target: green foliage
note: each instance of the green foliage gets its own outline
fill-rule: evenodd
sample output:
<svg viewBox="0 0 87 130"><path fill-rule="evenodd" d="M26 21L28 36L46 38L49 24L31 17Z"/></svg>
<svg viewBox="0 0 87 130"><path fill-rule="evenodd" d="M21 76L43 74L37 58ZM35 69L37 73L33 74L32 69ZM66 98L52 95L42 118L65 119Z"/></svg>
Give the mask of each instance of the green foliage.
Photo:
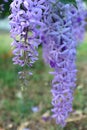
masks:
<svg viewBox="0 0 87 130"><path fill-rule="evenodd" d="M76 4L76 0L59 0L65 4L69 3L77 5Z"/></svg>
<svg viewBox="0 0 87 130"><path fill-rule="evenodd" d="M87 0L82 0L86 2L87 2Z"/></svg>
<svg viewBox="0 0 87 130"><path fill-rule="evenodd" d="M1 18L8 16L10 13L10 5L12 1L13 0L8 0L8 2L4 2L4 0L0 0L0 4L3 4L4 5L4 9L0 15L0 19Z"/></svg>

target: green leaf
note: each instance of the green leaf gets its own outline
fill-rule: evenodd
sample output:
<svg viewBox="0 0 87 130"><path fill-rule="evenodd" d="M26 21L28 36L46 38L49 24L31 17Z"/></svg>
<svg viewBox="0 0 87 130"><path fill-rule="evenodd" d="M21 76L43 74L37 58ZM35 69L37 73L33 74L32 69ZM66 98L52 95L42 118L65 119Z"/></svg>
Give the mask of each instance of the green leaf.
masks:
<svg viewBox="0 0 87 130"><path fill-rule="evenodd" d="M83 0L83 1L87 3L87 0Z"/></svg>
<svg viewBox="0 0 87 130"><path fill-rule="evenodd" d="M76 0L59 0L63 3L66 4L70 3L76 6ZM87 1L87 0L86 0L86 1Z"/></svg>

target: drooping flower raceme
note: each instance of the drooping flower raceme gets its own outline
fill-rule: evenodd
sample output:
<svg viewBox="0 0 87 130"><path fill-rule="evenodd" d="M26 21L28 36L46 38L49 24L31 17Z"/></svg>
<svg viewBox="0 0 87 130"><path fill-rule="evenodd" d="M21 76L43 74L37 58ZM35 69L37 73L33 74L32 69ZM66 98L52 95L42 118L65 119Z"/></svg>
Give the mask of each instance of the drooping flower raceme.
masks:
<svg viewBox="0 0 87 130"><path fill-rule="evenodd" d="M78 41L83 39L83 36L82 37L80 36L83 31L83 35L84 34L85 30L85 23L86 11L84 10L82 1L79 2L81 3L77 3L79 9L78 9L72 5L66 4L68 5L64 5L61 3L60 2L56 3L56 6L53 6L50 11L50 14L48 14L46 22L47 24L47 29L45 29L45 32L42 37L43 41L44 41L43 46L43 57L45 60L50 66L50 67L54 68L54 72L52 72L50 73L54 75L54 78L52 82L52 89L51 91L53 96L52 103L52 105L54 106L53 110L52 108L53 116L56 120L57 124L61 124L63 127L66 123L66 120L72 110L73 93L76 86L75 82L76 80L76 72L77 72L75 63L76 59L76 51L77 43ZM77 20L81 18L81 22ZM75 14L73 14L73 9L75 12ZM81 9L79 6L83 7L82 8L82 11ZM83 13L83 14L80 13L84 12Z"/></svg>
<svg viewBox="0 0 87 130"><path fill-rule="evenodd" d="M65 5L59 1L55 0L14 0L11 5L11 10L12 14L10 15L11 35L14 40L12 44L13 47L14 45L14 49L13 54L16 56L13 58L14 64L18 64L24 67L25 65L32 66L32 65L37 59L38 54L37 49L39 44L42 44L43 50L43 57L46 63L50 65L50 67L54 69L54 70L55 71L50 73L54 75L54 78L52 82L52 87L51 91L53 96L52 100L53 110L52 108L53 115L52 117L56 119L57 124L59 124L63 126L65 126L66 122L67 117L68 118L69 114L72 110L73 93L76 86L75 82L76 80L76 67L75 63L76 59L76 52L77 42L82 39L83 35L81 38L80 36L82 31L85 32L85 17L86 17L84 8L83 7L83 3L82 1L78 2L78 0L77 1L78 8L74 7L74 5L70 4ZM84 12L84 15L81 15L82 12ZM81 5L82 8L78 9ZM23 71L23 76L25 76Z"/></svg>
<svg viewBox="0 0 87 130"><path fill-rule="evenodd" d="M44 5L44 1L46 0L39 0L41 1L35 0L36 1L28 0L14 0L11 5L11 12L12 12L9 18L10 18L11 31L11 35L14 40L14 42L12 44L15 48L13 52L13 54L16 56L13 58L14 64L18 64L22 66L22 67L26 65L28 66L32 66L32 65L37 59L38 53L36 49L41 42L40 40L40 36L42 29L43 27L44 29L44 24L41 19L42 19L43 14L43 10L45 12L46 7Z"/></svg>
<svg viewBox="0 0 87 130"><path fill-rule="evenodd" d="M52 110L54 119L55 117L56 119L57 124L61 124L63 127L65 124L65 122L69 114L72 110L73 93L74 87L75 89L76 73L76 68L75 64L76 56L76 40L74 37L72 23L72 21L68 14L70 10L70 5L65 6L59 2L58 2L56 6L51 8L52 14L47 16L47 31L46 29L43 37L42 37L44 42L43 45L43 56L45 60L50 66L50 67L54 68L54 72L51 73L54 75L54 78L52 82L52 89L51 91L53 96L52 103L52 104L54 108Z"/></svg>

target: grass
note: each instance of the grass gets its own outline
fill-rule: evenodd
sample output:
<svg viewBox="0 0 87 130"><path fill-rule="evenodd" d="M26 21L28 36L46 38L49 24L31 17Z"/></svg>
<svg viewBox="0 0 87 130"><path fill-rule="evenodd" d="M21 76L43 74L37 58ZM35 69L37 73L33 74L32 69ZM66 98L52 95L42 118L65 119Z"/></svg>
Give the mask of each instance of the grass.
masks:
<svg viewBox="0 0 87 130"><path fill-rule="evenodd" d="M8 123L12 123L17 126L18 124L27 120L31 122L29 126L33 130L57 130L61 129L54 123L56 122L49 122L51 121L46 122L42 121L42 116L45 114L49 115L51 107L51 92L50 94L52 76L51 76L47 73L51 70L50 69L49 67L45 65L42 59L41 48L39 48L39 52L40 54L39 59L31 69L34 73L33 77L29 77L28 83L28 87L24 87L22 83L19 81L17 72L21 70L22 69L18 66L12 64L12 59L11 61L12 56L10 44L12 40L7 32L2 34L0 34L0 82L0 100L1 98L0 105L0 122L5 126L3 127L7 128ZM87 38L85 38L84 43L80 45L79 46L77 50L77 65L78 69L77 88L74 95L75 98L73 106L76 111L82 113L87 114L87 102L86 104L87 98L86 96L87 92L87 80L86 75L87 77L87 71L86 67L87 63L86 56L87 58ZM81 121L82 123L77 122L73 123L68 123L68 125L63 129L66 130L77 130L76 125L78 128L84 126L84 130L86 130L86 120L85 121ZM36 107L35 106L39 108L39 110L36 114L32 111L32 107ZM5 123L8 122L7 124Z"/></svg>
<svg viewBox="0 0 87 130"><path fill-rule="evenodd" d="M11 44L12 40L8 35L8 33L3 33L5 32L1 33L0 31L0 45L1 43L0 48L0 56L2 53L6 53L10 51L11 49L10 42Z"/></svg>
<svg viewBox="0 0 87 130"><path fill-rule="evenodd" d="M87 62L86 58L87 56L87 34L86 34L84 39L84 43L82 44L83 43L79 44L79 45L77 49L77 62Z"/></svg>

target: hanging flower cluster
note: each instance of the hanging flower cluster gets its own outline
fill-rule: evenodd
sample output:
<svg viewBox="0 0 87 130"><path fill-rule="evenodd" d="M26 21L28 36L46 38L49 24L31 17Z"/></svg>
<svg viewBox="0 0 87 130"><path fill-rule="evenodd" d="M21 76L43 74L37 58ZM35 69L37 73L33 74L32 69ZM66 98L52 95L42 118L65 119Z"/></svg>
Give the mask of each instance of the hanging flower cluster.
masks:
<svg viewBox="0 0 87 130"><path fill-rule="evenodd" d="M42 19L44 12L45 14L46 8L44 4L45 0L39 0L41 1L35 0L36 1L28 0L14 0L11 5L11 9L12 13L9 18L10 18L11 31L11 35L14 40L14 42L12 44L15 48L13 52L13 54L16 56L13 59L14 64L18 64L23 67L24 66L32 66L32 65L38 58L38 54L37 50L38 46L41 42L40 36L45 25ZM23 73L24 75L24 72Z"/></svg>
<svg viewBox="0 0 87 130"><path fill-rule="evenodd" d="M60 124L61 126L65 126L66 122L67 117L68 118L69 114L72 110L73 93L76 86L75 82L76 80L76 67L75 63L76 59L76 49L78 41L82 41L85 30L85 24L86 12L84 8L84 5L82 0L76 0L77 4L77 8L72 4L66 4L66 5L57 0L13 0L11 7L10 23L11 27L11 35L14 40L12 44L14 48L13 53L15 55L13 59L14 64L18 64L23 67L27 65L27 66L31 67L34 62L38 59L38 54L37 49L40 44L42 45L43 51L43 57L46 63L50 65L50 67L54 69L54 72L49 72L54 75L54 78L52 82L52 87L51 91L53 96L52 100L53 110L52 108L53 115L52 117L56 119L57 124ZM20 72L24 78L24 72ZM31 72L28 73L31 74Z"/></svg>
<svg viewBox="0 0 87 130"><path fill-rule="evenodd" d="M66 123L66 120L69 114L72 110L73 93L76 86L75 84L76 78L76 67L75 63L76 57L76 49L78 41L83 39L84 34L85 30L85 24L86 26L85 20L86 16L86 12L83 7L83 3L81 1L77 2L78 9L72 5L66 4L68 5L63 5L61 2L55 3L55 6L52 6L49 14L48 15L46 20L47 24L47 29L43 35L43 56L45 60L45 62L49 64L50 66L50 67L54 68L54 72L51 73L54 75L54 78L52 82L52 89L51 91L53 96L52 103L52 104L54 108L52 110L53 114L53 118L57 118L56 119L57 124L61 124L63 127Z"/></svg>

